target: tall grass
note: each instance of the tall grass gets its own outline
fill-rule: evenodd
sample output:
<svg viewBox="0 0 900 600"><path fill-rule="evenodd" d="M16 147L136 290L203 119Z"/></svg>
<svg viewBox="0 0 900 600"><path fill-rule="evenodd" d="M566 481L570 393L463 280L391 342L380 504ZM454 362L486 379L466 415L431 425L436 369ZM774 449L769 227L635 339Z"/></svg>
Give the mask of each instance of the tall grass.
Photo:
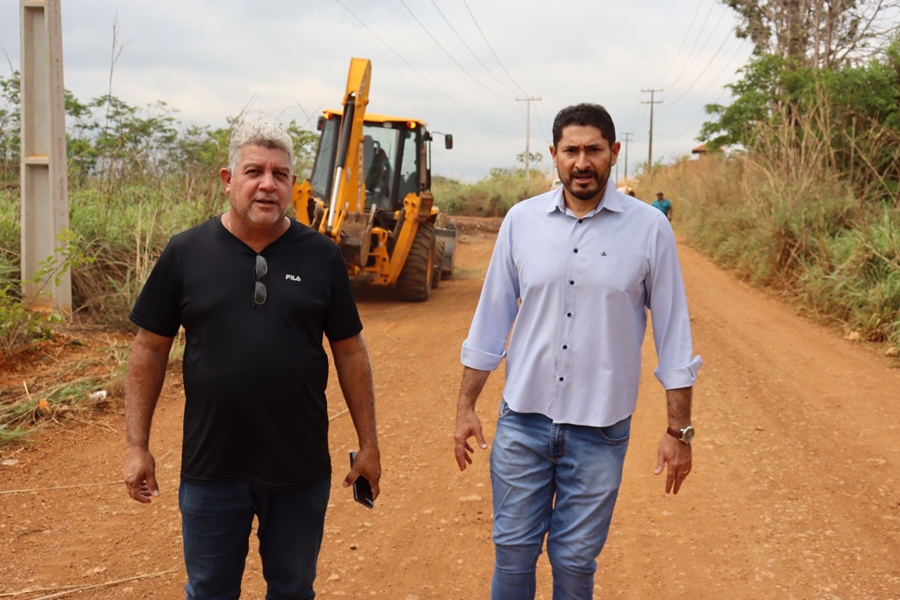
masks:
<svg viewBox="0 0 900 600"><path fill-rule="evenodd" d="M107 200L102 189L91 187L79 189L70 197L71 227L78 235L77 243L84 254L92 259L91 263L73 271L73 301L78 310L91 320L118 327L128 324L128 314L159 254L170 237L227 209L227 198L222 194L213 195L217 202L209 201L209 190L202 190L194 197L182 195L180 188L161 183L153 187L139 186L123 186L112 200Z"/></svg>
<svg viewBox="0 0 900 600"><path fill-rule="evenodd" d="M511 206L522 200L548 190L551 183L544 172L532 169L530 181L526 184L524 171L519 169L492 169L490 176L472 183L466 183L443 177L434 177L432 186L436 204L444 211L452 215L479 216L491 217L504 216Z"/></svg>
<svg viewBox="0 0 900 600"><path fill-rule="evenodd" d="M872 340L900 342L900 201L885 198L885 186L870 198L854 190L851 177L836 170L836 147L848 142L825 132L836 130L824 105L791 120L759 128L755 147L730 159L718 154L674 165L640 182L639 191L663 187L676 206L676 225L692 243L717 261L754 283L792 292L812 314L839 322Z"/></svg>
<svg viewBox="0 0 900 600"><path fill-rule="evenodd" d="M207 186L193 187L191 196L186 194L179 181L170 179L147 183L121 183L112 195L104 182L91 182L71 189L69 195L70 229L76 234L72 242L78 255L89 259L72 271L74 309L76 318L114 327L127 327L129 311L159 254L171 236L211 217L227 208L227 199L211 179ZM19 267L20 205L17 193L0 194L0 289L6 282L12 294L18 294Z"/></svg>

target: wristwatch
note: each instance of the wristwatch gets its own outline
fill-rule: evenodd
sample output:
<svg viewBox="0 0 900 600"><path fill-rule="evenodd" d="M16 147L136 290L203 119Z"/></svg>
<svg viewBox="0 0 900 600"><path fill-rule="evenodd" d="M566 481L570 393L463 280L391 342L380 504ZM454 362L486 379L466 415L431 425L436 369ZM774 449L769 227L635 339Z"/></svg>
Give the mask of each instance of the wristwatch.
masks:
<svg viewBox="0 0 900 600"><path fill-rule="evenodd" d="M667 428L667 434L674 437L685 444L690 444L694 438L695 434L694 428L690 425L689 425L682 429Z"/></svg>

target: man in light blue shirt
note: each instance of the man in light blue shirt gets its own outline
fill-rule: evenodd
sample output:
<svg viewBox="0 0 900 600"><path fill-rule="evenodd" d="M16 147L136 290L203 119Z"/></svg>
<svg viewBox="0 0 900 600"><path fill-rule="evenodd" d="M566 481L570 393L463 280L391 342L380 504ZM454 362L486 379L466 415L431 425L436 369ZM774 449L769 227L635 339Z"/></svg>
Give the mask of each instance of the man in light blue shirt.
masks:
<svg viewBox="0 0 900 600"><path fill-rule="evenodd" d="M652 202L652 206L663 212L663 213L671 223L674 210L671 202L665 198L663 192L659 190L656 194L657 199Z"/></svg>
<svg viewBox="0 0 900 600"><path fill-rule="evenodd" d="M471 437L484 450L487 446L474 405L489 375L506 357L506 382L490 459L494 517L495 566L490 597L494 600L531 600L536 592L535 568L545 535L553 576L553 600L591 600L596 559L604 545L618 491L640 379L641 347L650 309L659 362L655 374L667 392L668 428L660 443L655 474L666 472L665 491L677 494L692 465L691 391L702 359L693 355L689 316L674 236L667 218L656 209L607 185L620 148L611 117L601 105L581 104L563 109L555 118L550 152L563 186L515 205L504 219L461 359L464 371L459 395L454 453L461 471L472 461Z"/></svg>

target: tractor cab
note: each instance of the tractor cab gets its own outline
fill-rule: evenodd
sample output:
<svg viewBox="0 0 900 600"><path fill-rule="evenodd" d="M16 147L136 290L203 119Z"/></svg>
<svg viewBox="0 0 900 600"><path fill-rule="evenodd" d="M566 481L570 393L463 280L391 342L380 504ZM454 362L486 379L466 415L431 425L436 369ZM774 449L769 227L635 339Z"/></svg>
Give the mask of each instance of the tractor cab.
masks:
<svg viewBox="0 0 900 600"><path fill-rule="evenodd" d="M365 203L363 211L368 213L374 207L377 220L390 220L393 213L403 208L403 199L409 194L418 194L431 189L430 156L430 144L432 137L422 120L366 114L362 130L362 147L360 153L360 180L365 186ZM312 196L323 199L331 198L334 184L335 162L340 140L342 111L326 111L318 122L318 128L321 133L311 177ZM452 136L447 135L444 142L448 148L452 147ZM315 220L311 214L311 222Z"/></svg>

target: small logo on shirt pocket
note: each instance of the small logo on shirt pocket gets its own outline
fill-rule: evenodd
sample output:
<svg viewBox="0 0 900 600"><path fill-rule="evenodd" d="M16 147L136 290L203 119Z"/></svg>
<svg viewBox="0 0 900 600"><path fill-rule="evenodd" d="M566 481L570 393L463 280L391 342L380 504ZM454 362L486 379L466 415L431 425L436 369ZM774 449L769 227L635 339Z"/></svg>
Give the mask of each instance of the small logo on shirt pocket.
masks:
<svg viewBox="0 0 900 600"><path fill-rule="evenodd" d="M290 274L286 274L284 279L296 282L301 282L301 277L294 275Z"/></svg>

